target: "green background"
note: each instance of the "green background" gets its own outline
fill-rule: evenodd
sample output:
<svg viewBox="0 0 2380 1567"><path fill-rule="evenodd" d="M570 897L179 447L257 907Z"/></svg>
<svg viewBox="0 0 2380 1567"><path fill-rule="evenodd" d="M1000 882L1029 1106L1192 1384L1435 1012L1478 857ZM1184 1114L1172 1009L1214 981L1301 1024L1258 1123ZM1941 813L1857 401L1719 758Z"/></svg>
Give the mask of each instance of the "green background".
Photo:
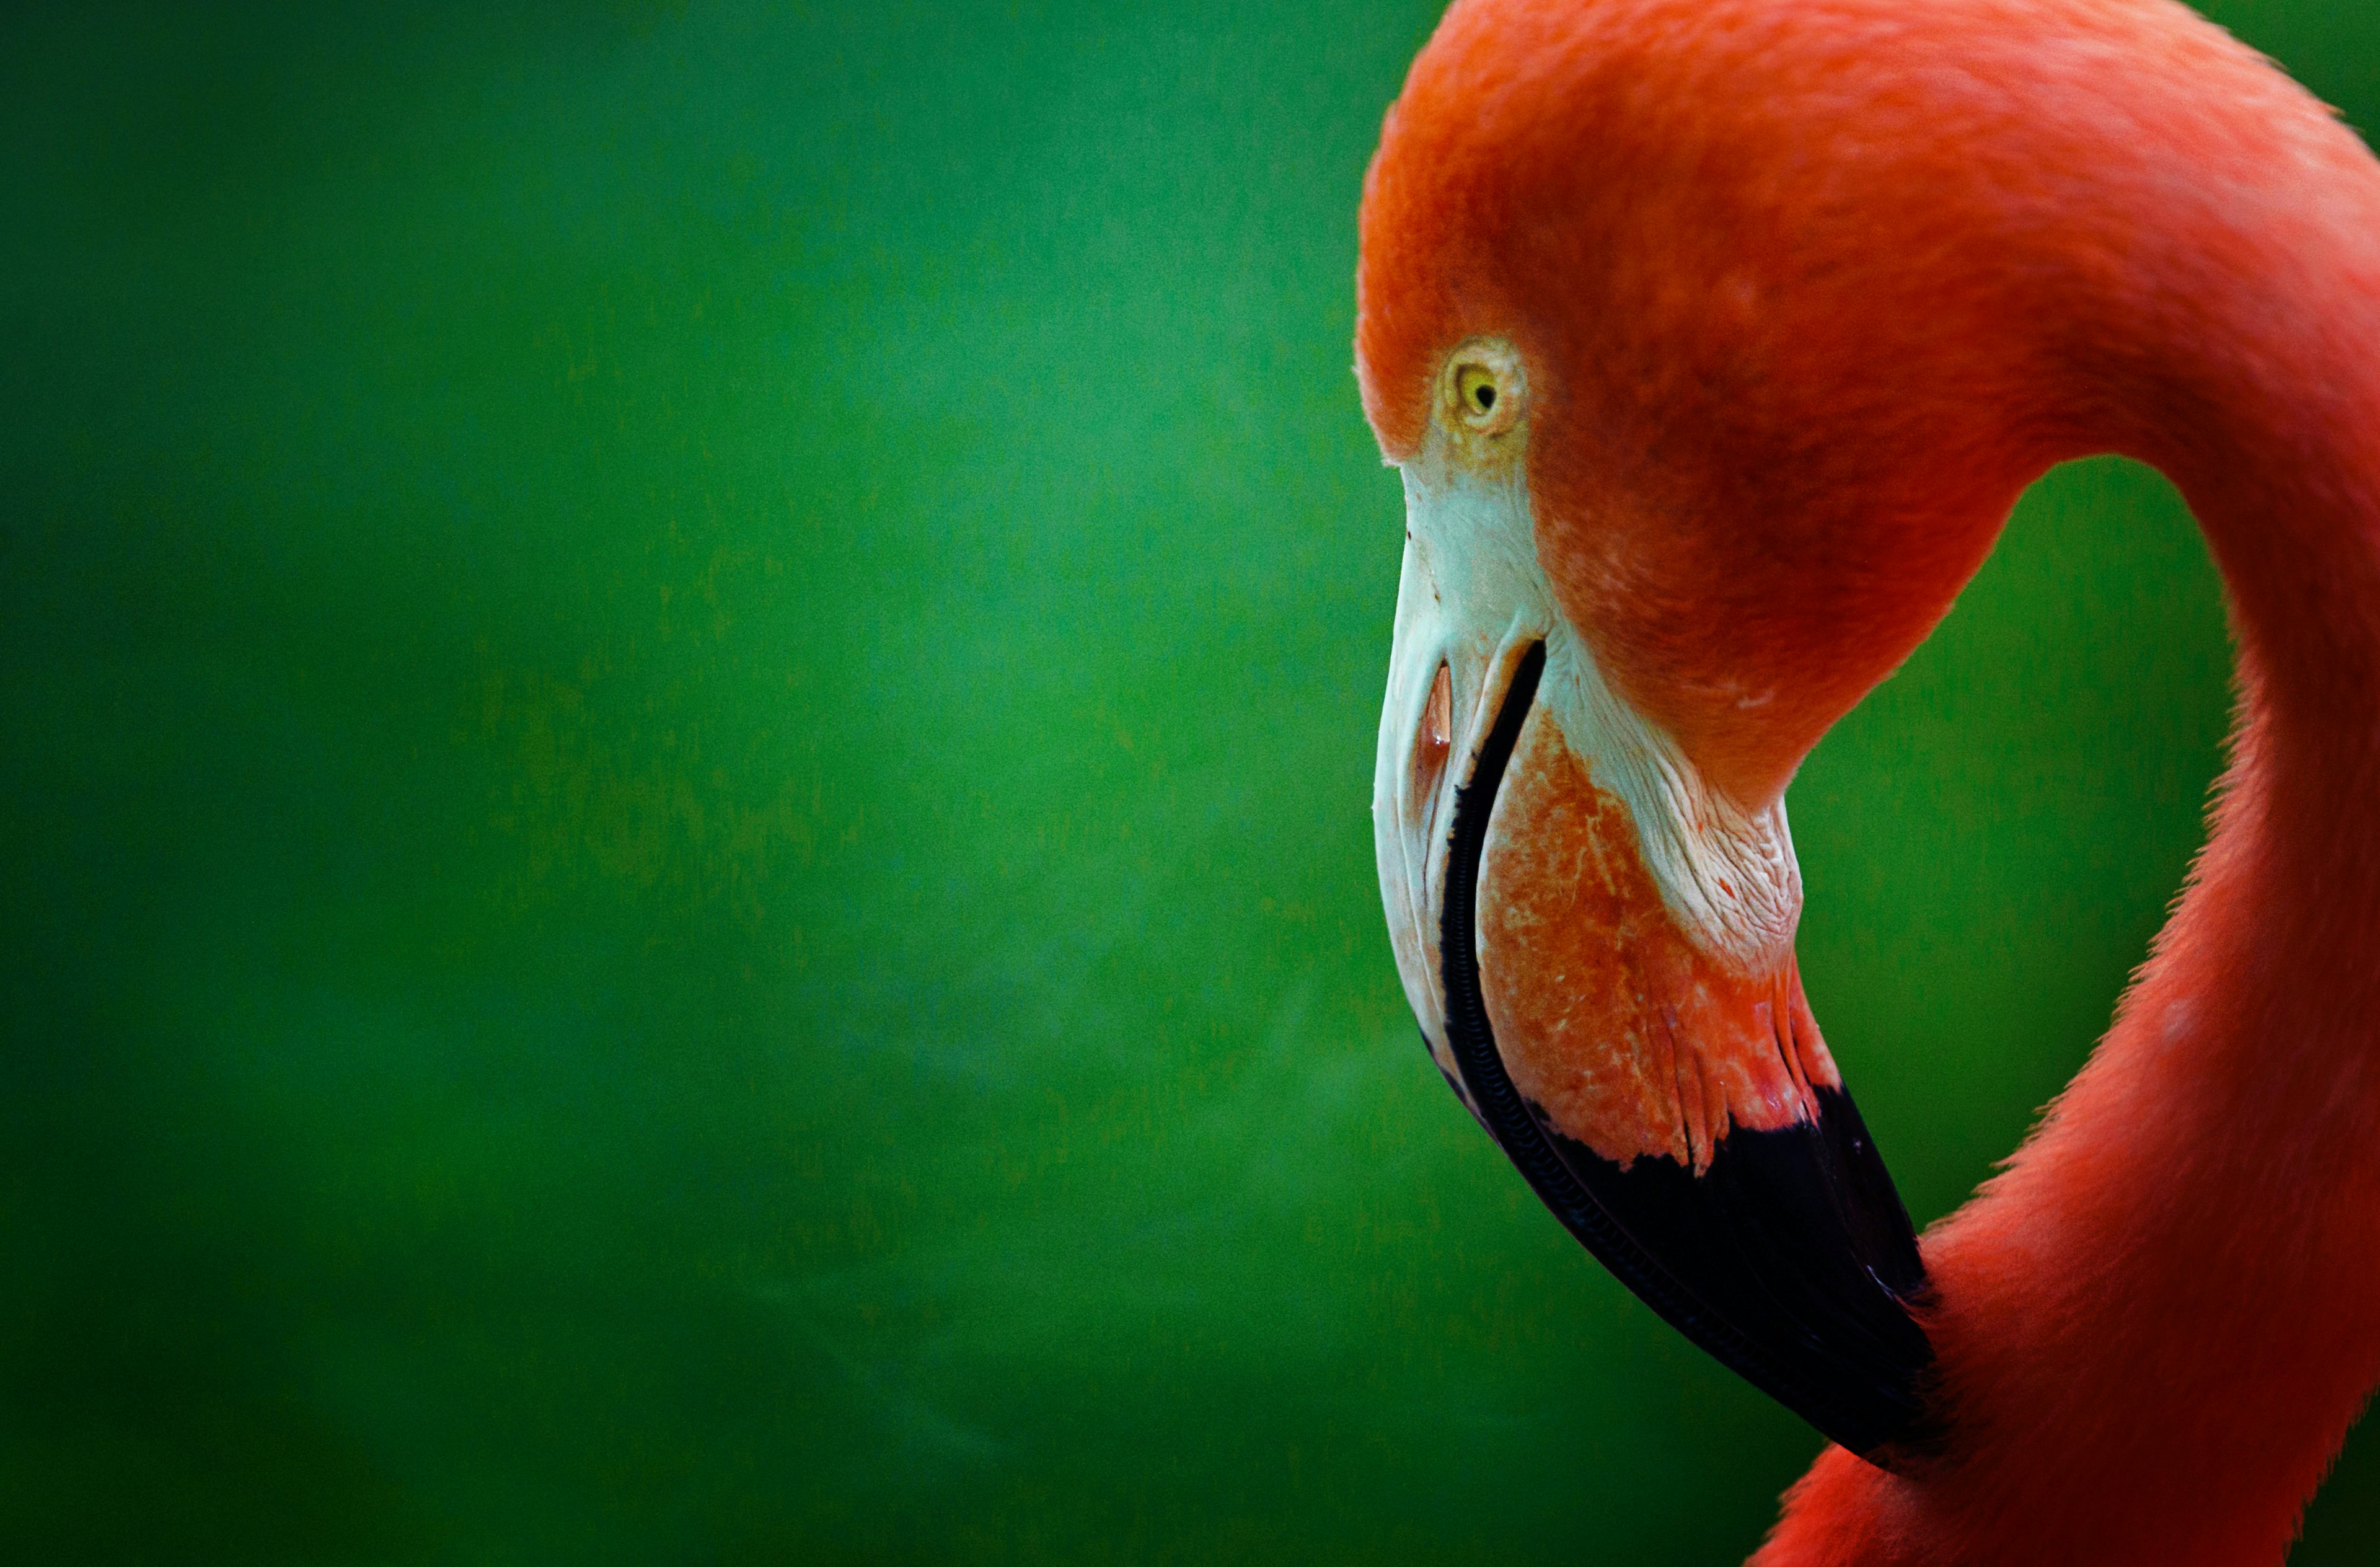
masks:
<svg viewBox="0 0 2380 1567"><path fill-rule="evenodd" d="M1354 200L1381 113L1434 18L1430 5L1201 5L1169 15L1035 5L188 10L18 6L0 30L0 581L6 591L5 1074L0 1091L0 1526L36 1560L187 1561L1730 1561L1754 1545L1816 1439L1660 1327L1570 1242L1446 1092L1414 1041L1378 918L1366 806L1402 521L1349 375ZM1801 951L1813 1002L1921 1222L1953 1208L2082 1057L2186 865L2228 701L2219 591L2180 504L2153 475L2104 460L2053 475L1940 634L1816 753L1791 796L1810 896ZM2380 125L2380 9L2237 2L2218 15L2365 126ZM2361 1436L2310 1518L2304 1563L2380 1555L2380 1438Z"/></svg>

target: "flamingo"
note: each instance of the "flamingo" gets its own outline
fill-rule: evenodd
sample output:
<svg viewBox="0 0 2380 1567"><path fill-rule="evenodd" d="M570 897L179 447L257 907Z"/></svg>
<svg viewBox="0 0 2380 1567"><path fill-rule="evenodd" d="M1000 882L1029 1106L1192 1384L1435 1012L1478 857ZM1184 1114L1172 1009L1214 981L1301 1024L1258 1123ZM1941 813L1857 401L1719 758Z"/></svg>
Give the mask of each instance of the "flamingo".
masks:
<svg viewBox="0 0 2380 1567"><path fill-rule="evenodd" d="M1569 1228L1662 1317L1833 1439L1787 1499L1757 1563L2274 1562L2380 1371L2380 165L2349 129L2267 61L2169 0L1455 0L1390 111L1363 192L1355 351L1365 413L1405 489L1406 535L1374 789L1378 863L1397 969L1430 1052L1461 1099ZM2239 718L2204 853L2107 1036L2004 1169L1919 1243L1803 995L1792 948L1802 899L1783 792L1811 746L1931 631L1987 552L2021 491L2055 462L2108 451L2158 467L2190 502L2225 580L2238 650Z"/></svg>

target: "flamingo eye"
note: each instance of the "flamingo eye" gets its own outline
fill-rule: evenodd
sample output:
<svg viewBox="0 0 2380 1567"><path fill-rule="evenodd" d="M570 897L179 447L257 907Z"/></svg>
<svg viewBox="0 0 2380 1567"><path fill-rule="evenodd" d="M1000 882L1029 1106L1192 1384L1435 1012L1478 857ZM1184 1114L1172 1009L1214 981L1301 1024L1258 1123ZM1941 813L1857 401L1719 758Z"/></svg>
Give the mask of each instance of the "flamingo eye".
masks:
<svg viewBox="0 0 2380 1567"><path fill-rule="evenodd" d="M1524 387L1518 355L1501 339L1473 340L1456 352L1448 367L1443 395L1447 422L1463 432L1490 436L1500 434L1516 423Z"/></svg>
<svg viewBox="0 0 2380 1567"><path fill-rule="evenodd" d="M1492 413L1498 398L1498 388L1492 370L1479 365L1464 365L1457 371L1457 396L1466 420L1475 420Z"/></svg>

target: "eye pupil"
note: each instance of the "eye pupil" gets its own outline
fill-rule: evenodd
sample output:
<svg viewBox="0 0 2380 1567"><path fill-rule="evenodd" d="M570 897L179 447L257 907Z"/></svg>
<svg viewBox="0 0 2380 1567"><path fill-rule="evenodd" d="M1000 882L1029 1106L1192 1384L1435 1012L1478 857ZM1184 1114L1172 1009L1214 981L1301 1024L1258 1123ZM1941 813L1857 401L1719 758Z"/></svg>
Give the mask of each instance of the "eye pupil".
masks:
<svg viewBox="0 0 2380 1567"><path fill-rule="evenodd" d="M1517 376L1517 368L1500 363L1495 354L1458 356L1445 372L1449 379L1441 383L1439 395L1446 399L1442 411L1460 427L1482 438L1497 436L1520 414L1523 384ZM1509 388L1514 395L1510 399L1502 395Z"/></svg>

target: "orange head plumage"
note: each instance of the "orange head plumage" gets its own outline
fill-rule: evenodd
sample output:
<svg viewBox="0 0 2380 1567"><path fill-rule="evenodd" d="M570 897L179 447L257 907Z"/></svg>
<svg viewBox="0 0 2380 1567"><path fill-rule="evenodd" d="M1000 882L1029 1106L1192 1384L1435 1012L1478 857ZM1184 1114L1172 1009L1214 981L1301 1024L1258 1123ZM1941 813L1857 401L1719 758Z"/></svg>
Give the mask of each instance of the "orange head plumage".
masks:
<svg viewBox="0 0 2380 1567"><path fill-rule="evenodd" d="M2112 450L2158 464L2200 513L2235 601L2250 696L2233 817L2310 824L2380 782L2380 168L2351 133L2264 60L2168 0L1456 0L1389 114L1364 191L1356 353L1366 413L1407 490L1407 549L1374 792L1380 874L1401 976L1440 1068L1542 1196L1658 1311L1879 1467L1822 1468L1796 1518L1832 1545L1778 1560L2018 1560L2022 1492L2083 1496L2106 1530L2119 1494L2203 1499L2166 1512L2204 1533L2208 1499L2265 1486L2243 1540L2286 1525L2380 1364L2380 1331L2304 1351L2309 1434L2202 1463L2160 1433L2113 1471L2076 1404L2103 1362L2005 1320L2053 1295L2041 1334L2155 1317L2154 1288L2204 1265L2231 1210L2171 1172L2207 1165L2174 1119L2219 1081L2233 1126L2271 1078L2179 1071L2122 1026L2014 1169L1921 1254L1802 997L1791 950L1801 898L1781 796L1808 748L1940 620L2028 482L2061 458ZM2139 996L2250 985L2221 954L2301 912L2276 905L2290 876L2380 902L2380 838L2325 826L2232 832L2230 902L2194 893ZM2380 969L2380 923L2358 909L2255 971L2277 1010L2312 992L2277 978L2335 946L2321 983ZM2240 1001L2220 1048L2269 1065L2277 1022ZM2380 1134L2380 1089L2332 1086L2360 1130ZM2075 1107L2125 1126L2120 1182ZM2338 1031L2313 1013L2286 1029L2289 1061ZM2355 1299L2380 1305L2380 1260L2366 1244ZM1929 1507L1971 1533L1908 1534ZM2135 1518L2129 1541L2184 1538ZM2152 1230L2171 1241L2154 1268L2139 1247Z"/></svg>

